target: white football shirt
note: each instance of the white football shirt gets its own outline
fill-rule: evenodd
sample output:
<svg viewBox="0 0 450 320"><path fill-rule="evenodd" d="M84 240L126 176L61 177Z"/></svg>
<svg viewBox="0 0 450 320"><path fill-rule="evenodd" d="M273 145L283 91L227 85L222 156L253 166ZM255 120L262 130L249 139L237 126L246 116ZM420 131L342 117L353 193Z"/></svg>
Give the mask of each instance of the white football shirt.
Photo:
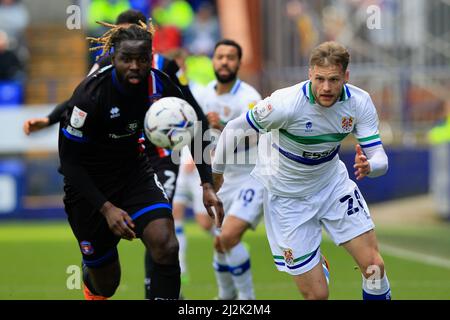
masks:
<svg viewBox="0 0 450 320"><path fill-rule="evenodd" d="M378 128L378 116L374 105L368 93L358 87L348 84L344 85L340 98L333 106L326 108L317 104L311 90L311 82L308 80L290 87L277 90L269 97L259 102L246 116L248 122L256 131L269 133L262 136L276 158L276 163L272 162L268 169L266 157L259 152L257 164L252 172L253 176L262 183L272 193L280 196L293 197L309 196L321 189L333 178L339 174L347 174L342 169L343 164L339 159L338 153L341 141L350 133L354 134L363 148L367 148L381 144Z"/></svg>

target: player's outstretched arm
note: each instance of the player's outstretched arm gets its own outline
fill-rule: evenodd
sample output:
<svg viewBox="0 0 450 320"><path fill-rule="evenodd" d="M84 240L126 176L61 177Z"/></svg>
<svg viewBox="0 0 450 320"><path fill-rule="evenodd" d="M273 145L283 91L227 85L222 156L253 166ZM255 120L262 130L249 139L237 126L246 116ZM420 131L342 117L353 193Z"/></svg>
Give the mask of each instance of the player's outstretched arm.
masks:
<svg viewBox="0 0 450 320"><path fill-rule="evenodd" d="M68 101L64 101L56 106L48 116L44 117L36 118L32 118L25 121L23 125L23 130L26 135L30 135L30 133L35 132L50 126L60 121L64 112L68 106Z"/></svg>
<svg viewBox="0 0 450 320"><path fill-rule="evenodd" d="M48 117L44 117L42 118L34 118L28 119L24 122L23 126L23 130L26 135L30 135L30 133L38 131L49 126L49 119Z"/></svg>
<svg viewBox="0 0 450 320"><path fill-rule="evenodd" d="M236 147L244 137L259 134L248 122L246 118L247 114L245 113L240 116L228 122L225 127L220 136L216 147L215 152L214 160L212 164L212 169L213 173L218 173L223 174L226 165L231 163L234 159L234 151Z"/></svg>

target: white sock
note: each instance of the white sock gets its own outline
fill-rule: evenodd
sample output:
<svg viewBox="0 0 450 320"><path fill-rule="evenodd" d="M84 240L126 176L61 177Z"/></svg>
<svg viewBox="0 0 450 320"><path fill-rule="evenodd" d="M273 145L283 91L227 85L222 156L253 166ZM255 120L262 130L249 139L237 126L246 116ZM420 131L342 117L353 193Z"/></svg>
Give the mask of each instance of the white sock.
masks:
<svg viewBox="0 0 450 320"><path fill-rule="evenodd" d="M216 279L218 287L218 299L229 300L236 298L236 289L234 285L231 273L229 271L229 267L226 260L225 254L220 253L214 250L214 260L213 265L215 272Z"/></svg>
<svg viewBox="0 0 450 320"><path fill-rule="evenodd" d="M184 231L184 224L182 220L176 220L174 221L175 229L176 237L177 237L179 244L179 258L181 274L183 274L187 272L186 256L186 252L187 244L186 237Z"/></svg>
<svg viewBox="0 0 450 320"><path fill-rule="evenodd" d="M363 298L369 300L373 299L377 299L390 300L390 286L386 272L384 277L380 279L375 280L371 279L367 279L362 276Z"/></svg>
<svg viewBox="0 0 450 320"><path fill-rule="evenodd" d="M234 284L238 291L238 300L254 300L255 298L254 290L253 286L252 275L250 265L250 256L247 250L241 242L240 242L225 254L230 270Z"/></svg>

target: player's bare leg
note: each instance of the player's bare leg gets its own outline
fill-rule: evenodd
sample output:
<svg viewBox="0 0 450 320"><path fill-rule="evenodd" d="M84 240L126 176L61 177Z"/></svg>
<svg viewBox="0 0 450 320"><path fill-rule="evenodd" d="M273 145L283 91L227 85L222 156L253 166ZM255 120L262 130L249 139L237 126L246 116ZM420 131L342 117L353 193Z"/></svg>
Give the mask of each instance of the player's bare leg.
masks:
<svg viewBox="0 0 450 320"><path fill-rule="evenodd" d="M213 228L214 222L209 216L206 212L205 213L201 213L195 214L195 219L199 226L204 230L208 232L213 233Z"/></svg>
<svg viewBox="0 0 450 320"><path fill-rule="evenodd" d="M363 278L363 299L372 300L390 300L390 285L385 270L384 262L379 252L376 236L374 230L370 230L347 242L342 245L352 256L360 268Z"/></svg>
<svg viewBox="0 0 450 320"><path fill-rule="evenodd" d="M307 272L300 275L293 276L295 282L300 292L305 300L324 300L328 299L329 294L327 281L323 270L322 261L320 261L317 265Z"/></svg>

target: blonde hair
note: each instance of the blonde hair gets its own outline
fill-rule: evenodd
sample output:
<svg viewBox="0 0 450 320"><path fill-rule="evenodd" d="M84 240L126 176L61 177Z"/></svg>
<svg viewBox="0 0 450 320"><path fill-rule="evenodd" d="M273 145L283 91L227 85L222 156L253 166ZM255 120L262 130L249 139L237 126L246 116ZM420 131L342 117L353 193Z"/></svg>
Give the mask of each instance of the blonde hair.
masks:
<svg viewBox="0 0 450 320"><path fill-rule="evenodd" d="M310 67L319 66L325 66L334 65L341 66L344 72L346 71L349 63L350 57L349 53L345 47L338 43L333 41L329 41L321 44L312 50L309 63Z"/></svg>

